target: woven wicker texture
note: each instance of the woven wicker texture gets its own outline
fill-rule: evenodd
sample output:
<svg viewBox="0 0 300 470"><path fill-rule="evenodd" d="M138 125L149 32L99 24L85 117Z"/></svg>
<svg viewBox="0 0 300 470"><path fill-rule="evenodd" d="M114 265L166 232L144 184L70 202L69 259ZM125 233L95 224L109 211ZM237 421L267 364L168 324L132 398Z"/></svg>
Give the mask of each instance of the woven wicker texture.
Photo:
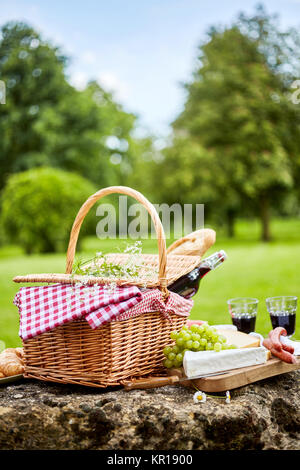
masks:
<svg viewBox="0 0 300 470"><path fill-rule="evenodd" d="M125 379L150 375L163 372L162 362L163 358L162 349L167 345L171 344L170 333L173 329L181 329L187 318L176 315L171 315L172 323L167 320L158 312L151 312L126 320L113 322L93 331L85 321L76 321L62 326L24 342L25 372L25 377L63 383L69 383L100 387L105 387L119 385Z"/></svg>
<svg viewBox="0 0 300 470"><path fill-rule="evenodd" d="M144 265L140 268L138 276L123 279L111 277L108 278L91 276L87 277L78 275L51 273L32 274L23 276L16 276L13 280L17 283L63 283L74 284L78 282L83 282L88 285L99 284L105 284L114 282L118 285L136 285L140 287L156 287L160 286L160 282L158 278L159 262L158 255L145 254L139 256ZM170 255L167 258L165 278L166 280L166 285L169 285L183 275L189 272L200 263L201 258L198 256ZM114 253L109 253L106 257L106 261L121 265L125 265L130 255Z"/></svg>

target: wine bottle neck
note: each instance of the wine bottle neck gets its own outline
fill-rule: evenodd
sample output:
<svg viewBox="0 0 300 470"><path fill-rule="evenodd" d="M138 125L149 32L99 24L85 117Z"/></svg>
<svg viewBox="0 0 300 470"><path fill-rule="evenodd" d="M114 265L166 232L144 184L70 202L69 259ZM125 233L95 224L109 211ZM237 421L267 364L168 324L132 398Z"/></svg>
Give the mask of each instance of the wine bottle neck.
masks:
<svg viewBox="0 0 300 470"><path fill-rule="evenodd" d="M221 250L217 252L208 257L201 261L199 268L206 267L212 270L216 269L219 266L227 259L227 256L224 250Z"/></svg>

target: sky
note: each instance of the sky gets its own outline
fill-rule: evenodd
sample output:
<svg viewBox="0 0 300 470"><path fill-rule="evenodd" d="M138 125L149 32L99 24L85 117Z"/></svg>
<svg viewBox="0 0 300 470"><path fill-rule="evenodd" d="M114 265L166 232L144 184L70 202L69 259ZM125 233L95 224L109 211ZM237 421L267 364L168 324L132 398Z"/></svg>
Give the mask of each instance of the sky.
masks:
<svg viewBox="0 0 300 470"><path fill-rule="evenodd" d="M194 69L197 55L197 46L205 39L208 28L213 25L228 25L235 19L241 10L247 13L253 12L258 2L249 0L167 0L10 0L0 0L0 24L13 20L20 20L28 22L40 32L44 38L61 47L62 51L72 59L67 70L70 82L79 89L84 87L88 80L95 79L105 88L113 92L116 100L123 105L124 109L137 115L140 135L151 133L164 140L170 131L170 125L183 108L185 98L185 94L182 84L190 80ZM300 0L265 0L263 4L269 13L278 13L282 28L300 26Z"/></svg>

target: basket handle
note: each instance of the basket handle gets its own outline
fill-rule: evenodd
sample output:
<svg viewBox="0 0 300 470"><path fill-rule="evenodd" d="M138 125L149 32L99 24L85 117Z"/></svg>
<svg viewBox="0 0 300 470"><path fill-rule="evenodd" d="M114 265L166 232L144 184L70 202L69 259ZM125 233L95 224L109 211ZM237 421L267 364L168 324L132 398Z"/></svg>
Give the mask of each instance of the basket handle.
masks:
<svg viewBox="0 0 300 470"><path fill-rule="evenodd" d="M100 190L88 198L84 204L81 207L76 217L71 230L67 253L66 266L66 274L71 274L73 265L77 242L82 223L85 217L93 205L101 198L110 194L115 193L124 194L133 197L145 207L150 215L154 224L157 237L159 260L159 274L158 276L161 289L167 294L168 293L167 289L166 268L166 243L164 230L156 209L141 193L129 187L123 186L110 186Z"/></svg>

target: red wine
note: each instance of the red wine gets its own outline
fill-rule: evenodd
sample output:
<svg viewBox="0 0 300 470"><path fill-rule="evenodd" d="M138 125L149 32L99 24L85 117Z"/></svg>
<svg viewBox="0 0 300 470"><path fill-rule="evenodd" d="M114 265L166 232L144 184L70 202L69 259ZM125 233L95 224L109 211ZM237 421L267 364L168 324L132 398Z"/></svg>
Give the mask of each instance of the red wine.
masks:
<svg viewBox="0 0 300 470"><path fill-rule="evenodd" d="M281 327L285 328L286 331L288 336L292 336L295 332L295 328L296 316L295 314L291 314L284 312L278 312L280 313L272 314L271 312L270 317L273 329L277 327Z"/></svg>
<svg viewBox="0 0 300 470"><path fill-rule="evenodd" d="M248 315L241 315L243 316L238 316L232 317L232 322L237 328L237 330L246 333L254 332L255 330L256 316L251 315L247 316Z"/></svg>
<svg viewBox="0 0 300 470"><path fill-rule="evenodd" d="M209 257L203 260L198 267L194 268L192 271L176 280L174 283L168 286L168 290L177 293L182 296L188 299L192 297L198 292L199 286L201 280L207 273L216 268L227 259L226 253L222 250L215 253Z"/></svg>

